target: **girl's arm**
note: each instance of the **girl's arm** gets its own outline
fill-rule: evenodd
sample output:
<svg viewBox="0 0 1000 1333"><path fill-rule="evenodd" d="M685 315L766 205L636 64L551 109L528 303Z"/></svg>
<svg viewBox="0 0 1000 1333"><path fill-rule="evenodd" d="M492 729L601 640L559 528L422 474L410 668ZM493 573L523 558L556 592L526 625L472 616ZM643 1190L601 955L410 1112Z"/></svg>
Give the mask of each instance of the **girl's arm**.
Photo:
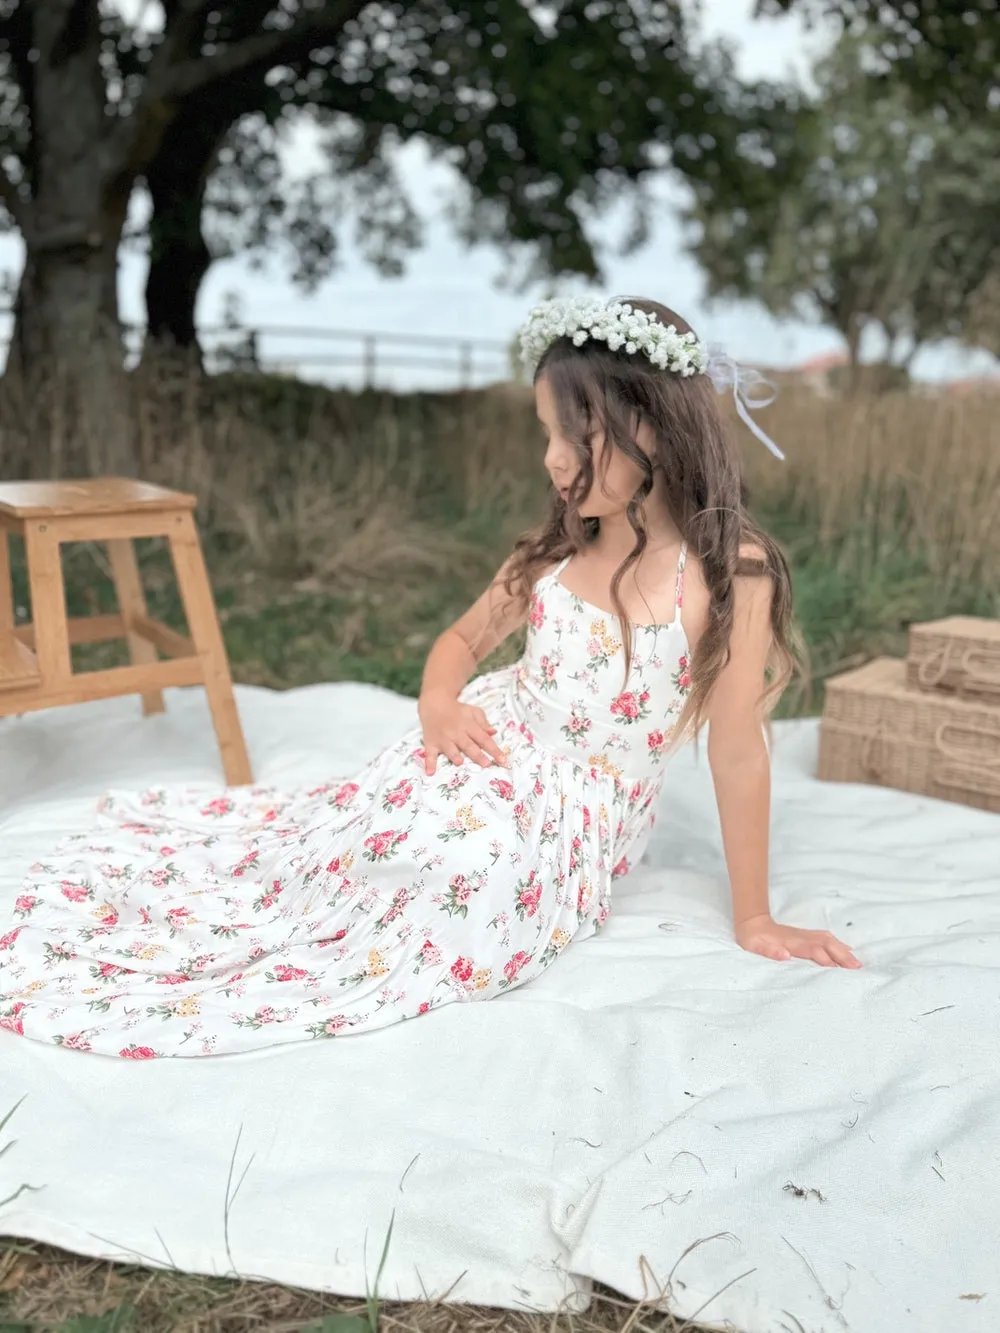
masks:
<svg viewBox="0 0 1000 1333"><path fill-rule="evenodd" d="M735 605L729 660L716 681L709 705L709 736L707 750L716 794L733 899L734 927L738 930L746 920L769 917L768 874L770 803L770 766L759 702L765 684L765 670L771 639L770 607L772 584L768 577L737 577L734 586ZM764 554L749 546L741 554L762 560Z"/></svg>
<svg viewBox="0 0 1000 1333"><path fill-rule="evenodd" d="M769 900L770 764L759 703L765 682L765 669L771 641L771 580L765 576L746 576L735 579L735 606L730 659L719 675L710 700L708 753L718 805L725 853L731 885L735 938L744 949L778 960L801 956L826 966L861 967L851 949L828 931L797 928L777 923L771 915ZM753 560L763 560L763 552L749 545L740 554Z"/></svg>
<svg viewBox="0 0 1000 1333"><path fill-rule="evenodd" d="M424 735L425 763L427 775L433 775L440 755L460 766L466 756L485 767L494 762L505 765L505 757L493 738L495 731L482 709L459 702L458 696L479 663L526 620L527 610L518 606L504 591L505 564L473 606L437 638L427 658L418 705L418 711Z"/></svg>

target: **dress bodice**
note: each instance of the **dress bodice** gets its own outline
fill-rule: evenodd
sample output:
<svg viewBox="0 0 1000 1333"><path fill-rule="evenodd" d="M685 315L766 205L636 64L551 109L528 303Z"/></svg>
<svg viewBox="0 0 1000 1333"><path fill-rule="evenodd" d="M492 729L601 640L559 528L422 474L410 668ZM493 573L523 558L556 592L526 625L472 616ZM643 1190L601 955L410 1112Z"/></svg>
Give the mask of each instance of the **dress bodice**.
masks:
<svg viewBox="0 0 1000 1333"><path fill-rule="evenodd" d="M535 583L530 602L526 648L516 671L513 706L538 743L604 774L637 780L660 777L666 758L680 740L675 727L690 687L689 647L681 619L686 545L682 545L678 562L674 617L668 624L632 624L633 654L628 682L624 677L624 649L617 617L580 599L559 581L568 559Z"/></svg>

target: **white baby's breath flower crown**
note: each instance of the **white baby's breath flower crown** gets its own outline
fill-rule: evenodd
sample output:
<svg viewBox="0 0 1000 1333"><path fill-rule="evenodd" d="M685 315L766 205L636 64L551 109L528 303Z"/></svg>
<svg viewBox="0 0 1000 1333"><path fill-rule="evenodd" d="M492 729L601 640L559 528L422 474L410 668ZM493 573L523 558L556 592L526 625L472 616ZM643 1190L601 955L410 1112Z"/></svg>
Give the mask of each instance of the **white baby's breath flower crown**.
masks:
<svg viewBox="0 0 1000 1333"><path fill-rule="evenodd" d="M568 337L579 347L589 338L605 342L611 350L623 349L630 354L642 353L658 368L689 376L705 370L709 359L708 349L692 331L681 335L674 325L663 325L655 314L638 309L626 302L606 303L600 299L582 297L545 300L533 308L520 332L521 357L530 368L534 368L548 347L559 338Z"/></svg>
<svg viewBox="0 0 1000 1333"><path fill-rule="evenodd" d="M681 335L674 325L665 325L654 315L621 301L606 302L598 298L579 297L542 301L531 310L519 333L522 359L532 371L548 348L559 339L567 336L578 348L589 339L604 341L611 350L623 349L627 354L644 354L654 366L685 377L704 372L719 392L732 391L737 412L754 434L780 460L785 455L752 418L749 413L772 402L777 394L773 385L759 371L741 366L722 351L707 346L691 331Z"/></svg>

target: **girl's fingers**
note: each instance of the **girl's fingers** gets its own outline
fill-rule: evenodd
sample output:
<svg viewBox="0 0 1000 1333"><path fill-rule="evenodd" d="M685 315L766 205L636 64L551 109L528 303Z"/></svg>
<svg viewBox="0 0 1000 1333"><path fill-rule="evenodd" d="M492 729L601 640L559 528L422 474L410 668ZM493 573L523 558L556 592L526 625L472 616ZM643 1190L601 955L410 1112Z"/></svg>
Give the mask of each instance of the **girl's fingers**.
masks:
<svg viewBox="0 0 1000 1333"><path fill-rule="evenodd" d="M433 748L425 746L425 768L428 776L434 775L438 756L438 751Z"/></svg>
<svg viewBox="0 0 1000 1333"><path fill-rule="evenodd" d="M454 766L461 766L463 761L461 752L457 744L449 742L443 746L443 751Z"/></svg>
<svg viewBox="0 0 1000 1333"><path fill-rule="evenodd" d="M472 737L486 754L488 758L485 766L489 766L490 760L504 767L506 761L503 753L490 734L481 733L478 735L470 733ZM490 728L491 733L495 730Z"/></svg>
<svg viewBox="0 0 1000 1333"><path fill-rule="evenodd" d="M490 767L491 760L484 751L485 745L489 741L484 735L482 739L474 733L470 731L465 737L461 747L469 758L483 767Z"/></svg>

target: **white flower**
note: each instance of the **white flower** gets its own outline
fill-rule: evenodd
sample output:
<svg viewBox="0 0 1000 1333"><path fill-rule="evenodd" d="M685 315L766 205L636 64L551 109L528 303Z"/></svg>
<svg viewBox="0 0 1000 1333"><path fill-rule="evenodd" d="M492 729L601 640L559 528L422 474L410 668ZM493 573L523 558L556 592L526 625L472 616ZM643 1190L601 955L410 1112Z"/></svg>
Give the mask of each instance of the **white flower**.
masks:
<svg viewBox="0 0 1000 1333"><path fill-rule="evenodd" d="M623 348L629 356L641 352L654 365L686 376L704 371L708 361L707 349L692 331L681 336L674 325L664 327L655 315L634 308L628 303L615 302L609 305L596 298L577 297L540 302L532 309L520 333L521 356L529 367L534 367L551 344L560 338L569 337L575 346L580 347L589 339L605 341L611 351Z"/></svg>

